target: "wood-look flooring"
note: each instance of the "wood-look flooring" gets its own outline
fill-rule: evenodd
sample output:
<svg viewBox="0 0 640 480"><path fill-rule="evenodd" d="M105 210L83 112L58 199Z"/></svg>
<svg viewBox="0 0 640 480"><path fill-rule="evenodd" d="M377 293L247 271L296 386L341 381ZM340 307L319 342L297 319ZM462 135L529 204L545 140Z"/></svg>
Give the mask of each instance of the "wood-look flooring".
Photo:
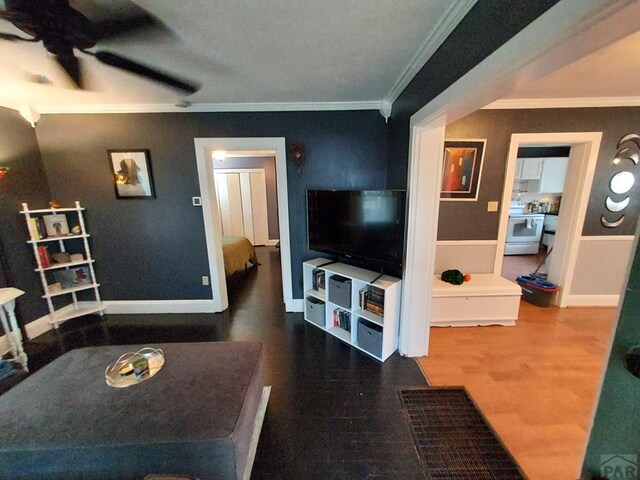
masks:
<svg viewBox="0 0 640 480"><path fill-rule="evenodd" d="M544 260L547 254L547 250L541 249L537 254L521 255L505 255L503 258L503 263L501 276L509 280L514 281L519 275L528 275L534 272ZM540 268L539 273L547 273L546 266L544 265Z"/></svg>
<svg viewBox="0 0 640 480"><path fill-rule="evenodd" d="M395 354L382 364L305 321L300 313L285 313L283 303L279 253L277 249L265 247L257 249L260 266L240 273L228 281L230 309L220 314L104 315L103 320L96 316L72 320L26 344L32 373L71 349L87 346L216 341L262 341L266 351L267 380L272 388L251 478L275 480L319 479L426 479L396 391L398 387L425 387L426 382L415 361Z"/></svg>
<svg viewBox="0 0 640 480"><path fill-rule="evenodd" d="M520 315L515 327L432 328L429 356L417 359L432 386L464 385L530 480L569 480L578 478L597 396L616 317L616 308L540 308L521 301Z"/></svg>

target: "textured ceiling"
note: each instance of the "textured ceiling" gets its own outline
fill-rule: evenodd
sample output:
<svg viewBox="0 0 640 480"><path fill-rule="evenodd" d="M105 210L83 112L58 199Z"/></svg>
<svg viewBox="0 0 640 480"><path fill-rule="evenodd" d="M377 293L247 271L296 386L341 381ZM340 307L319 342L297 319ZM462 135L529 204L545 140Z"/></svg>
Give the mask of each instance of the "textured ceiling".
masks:
<svg viewBox="0 0 640 480"><path fill-rule="evenodd" d="M100 43L100 47L201 82L203 88L188 99L195 104L299 102L338 102L379 101L387 95L427 39L437 30L452 8L452 0L275 0L267 1L245 0L137 0L136 3L158 17L175 33L175 37L135 38ZM90 57L83 56L89 91L75 90L41 44L0 41L0 105L15 107L26 105L39 106L117 104L174 104L180 97L180 93L101 64ZM19 33L9 22L0 21L0 32ZM53 83L40 85L31 80L41 74ZM87 0L71 2L80 9ZM102 0L105 5L114 2Z"/></svg>

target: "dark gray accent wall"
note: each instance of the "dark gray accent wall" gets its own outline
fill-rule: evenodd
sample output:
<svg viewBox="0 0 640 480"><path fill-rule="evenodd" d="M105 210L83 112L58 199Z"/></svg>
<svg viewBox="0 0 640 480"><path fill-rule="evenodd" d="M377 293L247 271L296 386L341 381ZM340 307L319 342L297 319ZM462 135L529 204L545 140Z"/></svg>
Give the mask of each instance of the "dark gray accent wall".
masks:
<svg viewBox="0 0 640 480"><path fill-rule="evenodd" d="M220 169L253 168L264 169L265 173L267 204L268 235L270 240L279 239L278 205L277 198L275 157L228 157L222 162L214 161L214 169Z"/></svg>
<svg viewBox="0 0 640 480"><path fill-rule="evenodd" d="M413 79L393 104L390 126L390 144L388 188L406 189L407 184L410 117L433 99L556 3L559 0L481 0L475 5Z"/></svg>
<svg viewBox="0 0 640 480"><path fill-rule="evenodd" d="M605 200L609 192L609 181L614 173L629 167L632 163L615 166L612 161L617 150L617 143L626 133L639 133L640 117L640 108L630 107L612 108L548 109L516 110L481 110L447 126L446 138L483 138L487 140L479 198L478 202L441 202L438 236L439 240L493 240L497 238L499 219L497 213L486 212L487 200L501 200L504 182L504 171L512 133L571 132L603 132L601 145L583 231L583 235L634 235L640 208L640 182L635 185L629 194L631 198L630 204L624 211L626 218L620 227L612 229L605 228L599 220L605 211ZM640 181L640 171L635 177Z"/></svg>
<svg viewBox="0 0 640 480"><path fill-rule="evenodd" d="M387 126L378 111L339 112L209 113L59 115L45 115L38 124L37 135L52 194L64 203L79 200L88 207L86 214L96 260L96 271L104 300L202 299L211 297L210 287L201 286L201 276L209 274L202 211L191 204L191 197L200 195L195 156L194 137L285 137L287 144L287 176L291 238L293 293L296 298L302 297L302 262L317 255L307 249L306 224L306 188L383 188L386 182ZM127 148L149 149L157 199L151 200L116 200L106 150ZM299 171L291 162L290 148L296 141L306 146L306 162Z"/></svg>
<svg viewBox="0 0 640 480"><path fill-rule="evenodd" d="M26 292L17 302L16 313L21 324L27 323L48 313L45 301L40 297L43 293L39 276L34 270L36 263L31 246L25 242L30 238L24 216L18 213L22 208L22 202L28 203L31 208L48 208L48 201L51 197L47 180L43 167L34 129L15 111L0 107L0 166L8 166L11 170L0 182L0 287L13 286Z"/></svg>

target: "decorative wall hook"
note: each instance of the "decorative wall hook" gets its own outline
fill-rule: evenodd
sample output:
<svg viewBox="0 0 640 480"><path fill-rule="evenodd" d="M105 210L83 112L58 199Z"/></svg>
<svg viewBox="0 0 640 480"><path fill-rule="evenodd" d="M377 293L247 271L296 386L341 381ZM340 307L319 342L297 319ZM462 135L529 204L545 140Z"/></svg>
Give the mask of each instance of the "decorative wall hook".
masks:
<svg viewBox="0 0 640 480"><path fill-rule="evenodd" d="M292 158L294 163L299 166L303 166L305 159L305 148L303 144L299 143L292 144Z"/></svg>

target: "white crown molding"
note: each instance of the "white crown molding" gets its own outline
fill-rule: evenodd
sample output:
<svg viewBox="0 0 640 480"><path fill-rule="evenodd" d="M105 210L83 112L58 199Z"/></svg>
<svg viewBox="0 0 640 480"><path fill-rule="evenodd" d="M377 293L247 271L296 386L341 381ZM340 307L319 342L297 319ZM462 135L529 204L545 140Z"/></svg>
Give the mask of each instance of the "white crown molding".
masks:
<svg viewBox="0 0 640 480"><path fill-rule="evenodd" d="M582 98L546 98L524 99L504 99L498 100L483 107L482 110L503 109L541 109L564 108L594 108L617 107L627 107L640 106L640 97L584 97Z"/></svg>
<svg viewBox="0 0 640 480"><path fill-rule="evenodd" d="M178 107L173 104L143 104L83 105L79 104L73 105L36 105L35 109L42 114L88 114L139 113L194 113L223 112L272 112L295 111L336 111L359 110L380 110L382 101L375 101L327 102L291 102L269 103L207 103L193 104L187 107Z"/></svg>
<svg viewBox="0 0 640 480"><path fill-rule="evenodd" d="M448 10L426 40L418 50L409 64L397 80L389 92L383 100L383 103L392 104L407 86L418 72L422 68L455 28L471 9L476 4L477 0L455 0L451 4Z"/></svg>

